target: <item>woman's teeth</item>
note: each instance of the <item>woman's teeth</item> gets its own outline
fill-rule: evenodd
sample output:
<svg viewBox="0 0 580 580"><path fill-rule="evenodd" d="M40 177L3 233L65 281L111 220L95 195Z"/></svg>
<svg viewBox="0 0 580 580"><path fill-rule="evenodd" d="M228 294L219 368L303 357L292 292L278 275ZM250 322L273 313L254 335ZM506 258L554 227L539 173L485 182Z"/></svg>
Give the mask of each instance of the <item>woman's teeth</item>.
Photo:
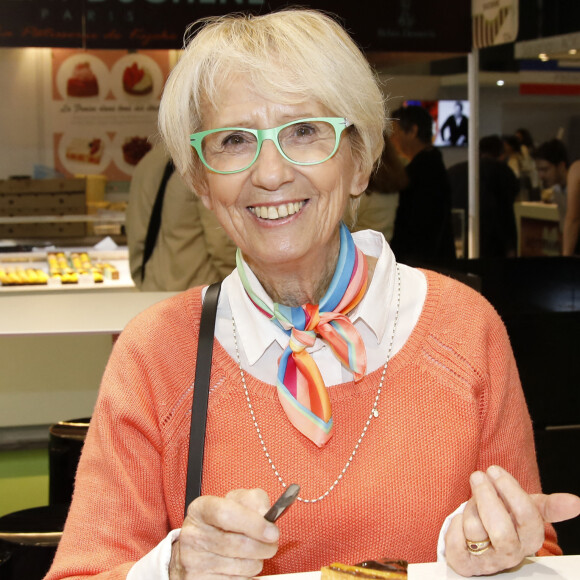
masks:
<svg viewBox="0 0 580 580"><path fill-rule="evenodd" d="M274 220L287 217L289 215L293 215L301 210L305 203L304 201L300 201L276 206L255 206L249 208L256 216L265 219Z"/></svg>

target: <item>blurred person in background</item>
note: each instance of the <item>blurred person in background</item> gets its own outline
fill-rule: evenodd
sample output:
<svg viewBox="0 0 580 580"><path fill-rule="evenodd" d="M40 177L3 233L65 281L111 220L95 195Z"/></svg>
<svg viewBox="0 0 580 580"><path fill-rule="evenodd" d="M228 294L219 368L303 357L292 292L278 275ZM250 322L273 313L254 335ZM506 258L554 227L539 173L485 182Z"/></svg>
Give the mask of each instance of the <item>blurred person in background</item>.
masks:
<svg viewBox="0 0 580 580"><path fill-rule="evenodd" d="M567 197L566 192L567 188L568 158L568 154L565 144L559 139L553 139L541 144L534 152L534 156L537 172L541 183L542 189L541 197L544 202L557 204L558 209L560 225L560 230L563 231L567 205Z"/></svg>
<svg viewBox="0 0 580 580"><path fill-rule="evenodd" d="M521 151L521 144L515 135L505 135L501 137L503 144L503 157L507 165L513 172L518 179L519 180L521 178L523 169L523 157Z"/></svg>
<svg viewBox="0 0 580 580"><path fill-rule="evenodd" d="M520 150L522 162L522 174L520 182L520 196L523 201L528 200L539 200L540 188L540 184L535 162L533 156L535 149L535 145L530 131L525 128L520 128L515 131L515 136L518 140L520 144Z"/></svg>
<svg viewBox="0 0 580 580"><path fill-rule="evenodd" d="M352 215L352 205L350 205L345 215L344 220L352 232L370 229L381 232L387 241L391 241L393 234L394 223L399 197L399 192L408 185L408 179L403 161L389 137L385 134L385 144L378 168L371 175L369 185L364 195L360 196L360 202L356 211L356 215Z"/></svg>
<svg viewBox="0 0 580 580"><path fill-rule="evenodd" d="M531 156L535 150L535 146L533 138L529 130L525 128L518 128L514 133L514 134L521 144L522 150Z"/></svg>
<svg viewBox="0 0 580 580"><path fill-rule="evenodd" d="M131 181L126 219L126 228L131 276L137 288L144 291L180 291L204 283L211 283L224 279L235 267L235 247L211 211L207 210L198 197L169 164L170 159L163 146L159 144L143 157L136 167ZM158 230L149 248L147 240L153 214L153 221L157 220Z"/></svg>
<svg viewBox="0 0 580 580"><path fill-rule="evenodd" d="M519 192L519 183L513 172L503 160L505 156L503 139L496 135L482 137L479 144L480 165L479 170L479 208L480 258L499 258L514 257L517 252L517 229L513 204ZM468 161L451 166L448 171L452 190L453 207L463 209L467 216L468 204Z"/></svg>
<svg viewBox="0 0 580 580"><path fill-rule="evenodd" d="M418 263L452 259L456 257L451 211L451 188L441 152L432 145L433 137L433 120L427 111L420 106L413 105L397 109L392 113L393 123L392 141L401 154L409 160L406 169L409 185L400 191L391 246L398 260L407 263Z"/></svg>
<svg viewBox="0 0 580 580"><path fill-rule="evenodd" d="M519 180L519 191L518 200L525 201L532 201L540 199L540 184L534 158L532 157L533 145L527 145L523 144L521 139L517 134L511 135L504 135L502 138L504 145L507 163ZM531 137L526 133L525 143L530 143Z"/></svg>
<svg viewBox="0 0 580 580"><path fill-rule="evenodd" d="M580 256L580 160L576 160L571 164L567 174L567 209L565 219L563 237L563 256Z"/></svg>

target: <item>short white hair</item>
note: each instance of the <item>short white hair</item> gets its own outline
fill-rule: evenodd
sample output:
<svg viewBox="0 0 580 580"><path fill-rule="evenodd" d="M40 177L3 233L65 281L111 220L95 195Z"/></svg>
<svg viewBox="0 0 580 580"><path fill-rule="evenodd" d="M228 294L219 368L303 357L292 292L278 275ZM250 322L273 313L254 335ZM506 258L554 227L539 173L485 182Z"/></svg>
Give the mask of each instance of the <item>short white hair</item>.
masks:
<svg viewBox="0 0 580 580"><path fill-rule="evenodd" d="M381 154L386 120L385 101L375 73L365 57L345 30L330 16L316 10L288 9L257 16L237 14L201 19L188 28L189 39L179 61L171 73L165 86L159 113L159 127L162 137L178 171L194 189L201 176L201 163L190 144L189 135L202 129L204 112L233 73L247 75L253 85L269 98L284 103L294 103L312 99L323 105L334 116L346 117L355 127L348 132L354 156L369 175Z"/></svg>

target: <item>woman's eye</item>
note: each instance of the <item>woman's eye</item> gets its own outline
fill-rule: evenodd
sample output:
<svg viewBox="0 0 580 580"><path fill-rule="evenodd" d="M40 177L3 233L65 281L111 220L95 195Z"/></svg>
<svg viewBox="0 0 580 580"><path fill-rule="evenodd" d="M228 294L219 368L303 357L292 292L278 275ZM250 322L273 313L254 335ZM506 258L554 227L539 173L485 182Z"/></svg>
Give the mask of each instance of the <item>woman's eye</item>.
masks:
<svg viewBox="0 0 580 580"><path fill-rule="evenodd" d="M298 137L311 137L316 134L316 130L314 126L307 124L300 124L295 127L295 135Z"/></svg>
<svg viewBox="0 0 580 580"><path fill-rule="evenodd" d="M222 139L222 147L232 147L239 146L243 144L249 142L246 136L240 133L235 133L228 135Z"/></svg>

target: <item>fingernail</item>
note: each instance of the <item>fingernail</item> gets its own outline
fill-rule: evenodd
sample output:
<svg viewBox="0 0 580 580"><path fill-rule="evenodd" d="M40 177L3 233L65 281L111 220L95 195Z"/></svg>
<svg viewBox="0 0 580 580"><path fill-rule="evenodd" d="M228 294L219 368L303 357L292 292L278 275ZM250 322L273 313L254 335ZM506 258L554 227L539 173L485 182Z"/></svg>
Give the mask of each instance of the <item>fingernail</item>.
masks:
<svg viewBox="0 0 580 580"><path fill-rule="evenodd" d="M485 478L484 472L479 471L478 471L471 473L470 480L473 485L478 485L484 482Z"/></svg>
<svg viewBox="0 0 580 580"><path fill-rule="evenodd" d="M277 527L272 525L265 528L263 534L264 539L269 542L273 542L277 540L278 540L279 535L279 531Z"/></svg>
<svg viewBox="0 0 580 580"><path fill-rule="evenodd" d="M488 475L494 479L498 479L502 474L503 476L503 471L499 466L493 465L487 469L487 471Z"/></svg>

